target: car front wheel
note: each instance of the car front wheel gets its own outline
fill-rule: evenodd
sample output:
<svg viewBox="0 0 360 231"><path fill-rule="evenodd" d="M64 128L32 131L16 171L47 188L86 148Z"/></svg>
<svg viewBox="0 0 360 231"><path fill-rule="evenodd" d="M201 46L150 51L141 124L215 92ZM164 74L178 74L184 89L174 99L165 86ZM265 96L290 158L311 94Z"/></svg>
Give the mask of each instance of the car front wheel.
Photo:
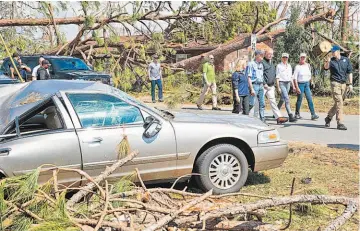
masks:
<svg viewBox="0 0 360 231"><path fill-rule="evenodd" d="M247 179L248 175L248 163L246 158L243 152L238 148L232 145L228 144L221 144L212 147L205 151L200 156L196 161L195 167L195 171L202 175L198 176L195 176L196 181L201 188L206 191L213 189L213 194L221 194L238 192L245 183Z"/></svg>

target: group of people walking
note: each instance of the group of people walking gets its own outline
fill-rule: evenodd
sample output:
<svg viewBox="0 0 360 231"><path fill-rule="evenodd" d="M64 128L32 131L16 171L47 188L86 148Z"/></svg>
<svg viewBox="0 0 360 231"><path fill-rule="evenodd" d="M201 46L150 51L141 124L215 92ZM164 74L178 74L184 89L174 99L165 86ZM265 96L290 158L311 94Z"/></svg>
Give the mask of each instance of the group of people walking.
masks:
<svg viewBox="0 0 360 231"><path fill-rule="evenodd" d="M289 62L289 53L283 53L281 57L281 62L275 67L272 61L273 55L273 50L269 49L265 51L259 50L255 50L255 59L247 63L245 60L238 61L236 65L236 70L232 75L233 105L233 113L249 115L252 110L254 111L254 116L258 117L265 122L265 97L269 100L270 105L275 118L278 124L288 122L294 122L302 118L300 112L303 96L305 95L311 115L311 120L316 120L320 117L316 114L312 97L311 86L313 82L311 68L308 62L306 53L300 53L298 64L293 69ZM329 127L332 119L335 114L337 119L337 129L342 130L348 130L343 123L343 103L347 86L350 91L352 91L352 68L350 60L346 57L340 55L340 46L333 46L332 51L332 57L325 62L324 69L330 70L330 74L332 94L334 101L334 105L330 110L325 120L325 127ZM212 93L212 110L221 110L217 105L214 58L211 54L203 65L203 73L204 87L196 106L202 111L202 105L206 94L210 89ZM289 92L292 85L293 92L297 94L295 113L293 113L290 102ZM288 117L284 117L279 109L285 104ZM280 96L279 102L277 103L275 94L276 89Z"/></svg>

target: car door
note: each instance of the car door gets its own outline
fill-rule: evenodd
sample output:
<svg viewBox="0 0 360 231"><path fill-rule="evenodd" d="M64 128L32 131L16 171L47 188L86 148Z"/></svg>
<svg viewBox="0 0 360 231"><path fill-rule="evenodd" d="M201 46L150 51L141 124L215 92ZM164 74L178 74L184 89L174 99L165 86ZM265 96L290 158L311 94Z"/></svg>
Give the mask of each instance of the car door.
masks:
<svg viewBox="0 0 360 231"><path fill-rule="evenodd" d="M145 130L143 113L138 106L119 97L113 95L97 92L61 92L63 98L73 120L79 138L83 159L83 169L92 176L100 175L105 168L118 160L117 146L126 135L129 142L131 150L139 150L139 155L114 173L113 172L112 177L117 177L127 175L134 171L134 168L138 168L142 174L142 177L145 181L171 178L176 172L176 144L174 131L170 123L166 121L162 121L162 128L156 136L147 139L143 134Z"/></svg>
<svg viewBox="0 0 360 231"><path fill-rule="evenodd" d="M43 165L43 169L55 166L67 168L81 169L81 156L78 139L76 132L69 116L61 102L55 95L44 100L26 112L19 116L20 134L0 140L0 170L7 176L15 176L28 173ZM58 172L58 181L61 183L67 183L80 180L81 176L74 172L64 171ZM52 171L47 171L40 174L39 182L44 182L50 179L53 175ZM12 131L16 128L11 123L7 130L7 135L14 135ZM45 129L41 126L47 126Z"/></svg>

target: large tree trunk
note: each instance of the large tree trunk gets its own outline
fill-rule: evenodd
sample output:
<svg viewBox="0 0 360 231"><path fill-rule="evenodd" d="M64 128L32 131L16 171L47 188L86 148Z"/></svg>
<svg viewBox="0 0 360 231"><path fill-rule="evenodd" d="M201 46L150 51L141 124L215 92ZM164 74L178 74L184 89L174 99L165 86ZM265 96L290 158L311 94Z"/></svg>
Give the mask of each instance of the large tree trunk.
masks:
<svg viewBox="0 0 360 231"><path fill-rule="evenodd" d="M53 22L58 25L79 24L77 25L84 24L85 22L85 17L71 17L67 18L54 18L54 22L49 18L31 19L1 19L0 22L0 27L17 26L45 26L53 24ZM107 19L96 18L94 23L100 23L106 21Z"/></svg>
<svg viewBox="0 0 360 231"><path fill-rule="evenodd" d="M251 42L251 35L249 34L244 37L238 37L224 44L219 45L217 48L209 52L183 60L179 62L170 65L175 68L183 68L187 70L196 70L200 64L203 56L207 56L212 55L215 57L215 60L224 58L226 55L238 50L249 47ZM309 17L299 21L299 24L304 25L308 25L314 22L319 21L331 21L335 14L335 10L328 10L330 11ZM284 34L286 29L280 29L275 31L264 34L257 37L257 41L258 43L273 39Z"/></svg>
<svg viewBox="0 0 360 231"><path fill-rule="evenodd" d="M341 36L343 44L345 42L347 38L346 33L347 35L347 25L349 10L349 1L345 1L345 3L343 11L342 19Z"/></svg>

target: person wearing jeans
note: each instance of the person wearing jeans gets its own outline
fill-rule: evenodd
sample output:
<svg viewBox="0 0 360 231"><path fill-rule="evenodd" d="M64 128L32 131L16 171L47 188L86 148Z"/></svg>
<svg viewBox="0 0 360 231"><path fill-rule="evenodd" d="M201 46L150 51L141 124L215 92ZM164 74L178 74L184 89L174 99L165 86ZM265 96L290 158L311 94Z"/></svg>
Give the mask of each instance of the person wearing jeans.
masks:
<svg viewBox="0 0 360 231"><path fill-rule="evenodd" d="M259 106L259 112L260 118L264 123L265 121L265 105L264 80L263 71L264 69L262 61L264 56L264 52L261 50L256 50L255 53L255 60L252 61L248 64L246 73L247 73L248 78L250 79L249 84L250 89L251 91L251 95L249 104L250 106L250 111L255 105L256 98L257 99ZM257 114L256 110L254 114ZM257 108L256 106L255 109Z"/></svg>
<svg viewBox="0 0 360 231"><path fill-rule="evenodd" d="M292 68L290 64L288 62L289 54L287 53L283 53L282 56L282 62L276 66L276 80L277 84L278 92L281 96L281 98L278 104L278 108L280 109L283 103L284 102L285 102L285 106L289 117L289 121L295 123L296 119L293 114L291 108L289 94L290 86L292 82Z"/></svg>
<svg viewBox="0 0 360 231"><path fill-rule="evenodd" d="M152 102L154 103L156 102L155 95L155 88L157 85L158 89L158 94L159 102L163 102L163 97L162 78L162 73L160 64L158 61L158 57L159 56L155 55L153 57L153 62L150 63L148 69L148 75L151 82L151 90Z"/></svg>
<svg viewBox="0 0 360 231"><path fill-rule="evenodd" d="M311 119L314 120L318 119L319 117L320 116L316 115L312 98L312 95L310 87L311 85L311 71L310 64L306 62L306 54L301 52L300 56L300 60L298 65L296 65L294 73L293 78L295 89L298 95L297 96L296 109L295 116L297 119L301 119L300 113L301 103L302 105L303 95L305 94L309 109L311 113Z"/></svg>

